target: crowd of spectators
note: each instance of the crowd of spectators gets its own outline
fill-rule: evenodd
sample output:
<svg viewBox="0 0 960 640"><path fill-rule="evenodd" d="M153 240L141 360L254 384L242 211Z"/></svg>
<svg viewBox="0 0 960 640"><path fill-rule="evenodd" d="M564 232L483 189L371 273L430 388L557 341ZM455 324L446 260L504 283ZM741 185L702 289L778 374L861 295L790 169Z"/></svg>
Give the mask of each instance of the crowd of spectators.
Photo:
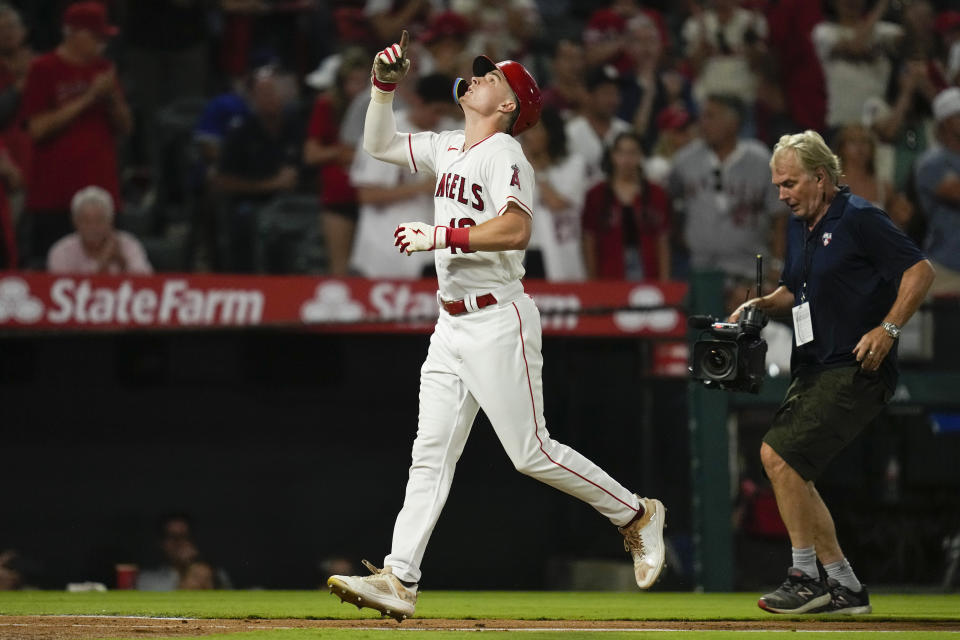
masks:
<svg viewBox="0 0 960 640"><path fill-rule="evenodd" d="M140 563L119 563L115 560L130 559L130 552L125 552L118 558L113 554L100 558L91 556L77 577L95 577L99 579L68 583L67 588L74 591L100 591L109 588L158 591L230 589L234 586L226 570L201 553L192 516L181 512L162 515L157 521L155 530L148 536L144 536L137 546L143 547L131 552ZM0 591L43 589L50 578L50 558L31 557L14 548L0 548Z"/></svg>
<svg viewBox="0 0 960 640"><path fill-rule="evenodd" d="M956 192L960 161L955 141L960 102L949 97L960 81L960 12L947 0L692 0L686 2L551 0L229 0L33 2L7 0L0 10L0 268L62 269L64 247L72 247L76 265L99 271L171 271L278 272L287 269L268 258L313 244L323 263L300 262L305 270L336 275L416 277L429 273L430 264L396 262L389 230L395 220L429 217L431 187L373 161L360 148L372 53L410 30L412 72L398 93L399 120L409 131L456 127L460 113L448 98L453 77L470 75L471 60L479 53L522 61L536 75L545 97L544 121L520 139L538 175L537 215L527 261L528 276L555 280L686 278L691 269L714 268L727 272L731 284L751 276L754 253L770 256L775 274L789 212L770 183L769 150L782 134L810 128L822 133L841 157L851 190L882 207L950 273L960 271L955 250L960 234L960 199ZM101 247L84 240L73 196L89 186L102 189L113 198L111 213L96 216L110 231ZM296 244L265 247L284 238L263 233L265 222L278 211L302 216ZM120 250L135 241L139 235L146 257L133 259ZM937 171L919 168L934 149Z"/></svg>

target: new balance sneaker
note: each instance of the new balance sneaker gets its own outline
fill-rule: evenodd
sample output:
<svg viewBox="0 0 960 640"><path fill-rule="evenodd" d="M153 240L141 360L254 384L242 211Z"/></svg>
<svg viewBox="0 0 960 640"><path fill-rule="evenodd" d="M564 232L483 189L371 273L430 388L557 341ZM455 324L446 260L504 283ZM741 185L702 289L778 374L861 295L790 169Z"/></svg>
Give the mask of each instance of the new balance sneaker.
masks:
<svg viewBox="0 0 960 640"><path fill-rule="evenodd" d="M406 618L413 616L417 598L417 586L407 587L392 573L391 567L379 569L364 559L363 563L373 574L365 577L333 575L327 581L330 592L340 598L343 602L353 604L359 608L364 607L375 609L383 615L392 617L399 622Z"/></svg>
<svg viewBox="0 0 960 640"><path fill-rule="evenodd" d="M636 582L640 588L647 589L655 583L664 566L665 550L663 531L665 524L665 508L659 500L648 498L638 498L645 511L644 516L618 530L624 535L624 548L633 558Z"/></svg>
<svg viewBox="0 0 960 640"><path fill-rule="evenodd" d="M869 594L866 586L861 585L861 590L855 592L831 578L827 578L827 584L831 597L830 602L816 610L815 613L856 615L854 614L867 614L873 612L869 600Z"/></svg>
<svg viewBox="0 0 960 640"><path fill-rule="evenodd" d="M818 578L812 578L796 567L791 567L788 571L787 579L777 590L761 597L757 603L760 608L772 613L789 614L796 614L809 613L830 603L831 599L831 594L825 583Z"/></svg>

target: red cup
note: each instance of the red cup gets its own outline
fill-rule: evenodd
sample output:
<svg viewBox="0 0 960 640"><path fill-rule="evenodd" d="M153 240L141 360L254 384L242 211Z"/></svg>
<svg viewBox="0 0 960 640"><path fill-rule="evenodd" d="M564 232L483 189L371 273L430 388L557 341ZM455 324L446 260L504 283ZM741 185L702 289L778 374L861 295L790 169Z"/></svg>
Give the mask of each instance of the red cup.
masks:
<svg viewBox="0 0 960 640"><path fill-rule="evenodd" d="M139 569L137 564L118 564L115 566L116 572L116 589L125 590L135 589Z"/></svg>

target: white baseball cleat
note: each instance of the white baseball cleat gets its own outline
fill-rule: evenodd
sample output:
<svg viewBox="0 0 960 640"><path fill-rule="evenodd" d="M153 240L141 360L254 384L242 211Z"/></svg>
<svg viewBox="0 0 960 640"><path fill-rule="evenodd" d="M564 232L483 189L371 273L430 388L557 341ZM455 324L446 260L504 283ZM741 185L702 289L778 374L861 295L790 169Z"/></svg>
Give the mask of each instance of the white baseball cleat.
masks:
<svg viewBox="0 0 960 640"><path fill-rule="evenodd" d="M624 537L624 548L633 558L636 582L640 588L647 589L655 583L664 567L665 555L665 547L663 537L663 531L665 524L665 507L658 499L637 497L646 512L641 518L619 529Z"/></svg>
<svg viewBox="0 0 960 640"><path fill-rule="evenodd" d="M365 577L334 575L327 579L327 584L331 593L339 597L343 602L353 604L360 608L364 606L378 611L383 615L392 617L399 622L406 618L413 616L417 598L417 586L407 588L392 572L390 567L379 569L364 559L363 563L373 574Z"/></svg>

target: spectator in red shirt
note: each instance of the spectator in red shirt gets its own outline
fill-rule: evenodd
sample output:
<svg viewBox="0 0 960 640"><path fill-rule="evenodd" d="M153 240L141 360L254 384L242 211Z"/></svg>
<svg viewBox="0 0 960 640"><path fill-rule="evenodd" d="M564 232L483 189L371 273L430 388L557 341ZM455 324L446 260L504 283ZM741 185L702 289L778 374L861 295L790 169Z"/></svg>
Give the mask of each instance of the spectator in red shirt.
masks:
<svg viewBox="0 0 960 640"><path fill-rule="evenodd" d="M22 113L29 133L34 142L34 154L27 187L26 209L32 230L32 240L25 260L26 266L41 266L51 245L61 237L71 232L70 202L74 193L86 186L95 185L105 188L112 195L116 209L121 207L116 146L118 136L128 134L132 127L132 117L112 63L102 56L108 38L117 33L117 29L108 23L104 6L96 2L81 2L69 6L63 16L63 42L54 51L37 57L30 65L25 84L22 102Z"/></svg>
<svg viewBox="0 0 960 640"><path fill-rule="evenodd" d="M669 280L671 259L669 242L670 216L669 199L663 189L645 179L643 172L644 159L640 137L635 132L625 132L618 135L604 155L603 166L607 179L597 184L587 193L583 218L583 236L584 258L588 279Z"/></svg>
<svg viewBox="0 0 960 640"><path fill-rule="evenodd" d="M0 270L16 268L18 263L18 251L15 236L12 212L8 195L12 191L18 190L22 182L21 173L15 162L12 161L1 136L0 139Z"/></svg>
<svg viewBox="0 0 960 640"><path fill-rule="evenodd" d="M313 107L303 153L305 165L319 167L318 182L324 233L331 275L345 275L348 271L351 250L358 217L358 198L355 189L351 186L348 172L353 160L355 147L340 140L341 123L346 109L356 95L367 88L370 73L368 57L360 49L352 49L344 53L332 87L318 95Z"/></svg>

